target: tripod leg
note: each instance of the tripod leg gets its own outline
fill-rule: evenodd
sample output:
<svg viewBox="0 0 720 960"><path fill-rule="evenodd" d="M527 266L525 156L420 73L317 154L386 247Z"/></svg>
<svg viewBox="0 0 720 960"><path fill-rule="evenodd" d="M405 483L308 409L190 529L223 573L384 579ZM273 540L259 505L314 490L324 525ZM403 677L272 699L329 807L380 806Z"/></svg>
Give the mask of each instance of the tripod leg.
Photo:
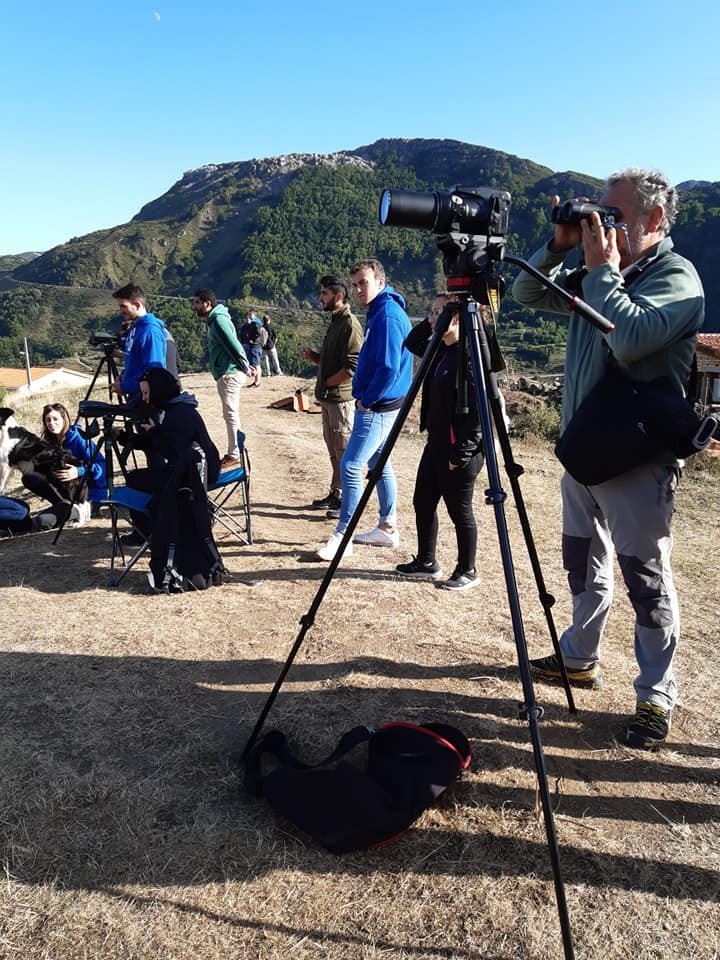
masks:
<svg viewBox="0 0 720 960"><path fill-rule="evenodd" d="M345 548L352 538L358 522L382 473L384 467L390 455L438 349L443 334L447 327L453 312L449 312L446 317L438 319L433 336L419 365L410 387L375 465L369 473L365 488L351 518L308 611L301 619L302 628L242 752L243 760L249 755L275 699L309 628L313 625L315 617L342 557Z"/></svg>
<svg viewBox="0 0 720 960"><path fill-rule="evenodd" d="M577 713L572 691L560 649L556 627L552 613L556 598L547 590L533 536L519 480L524 471L521 465L515 460L508 434L495 376L491 372L488 377L488 394L496 433L504 460L505 469L508 476L528 555L534 575L540 602L544 612L553 648L561 668L561 677L570 713Z"/></svg>
<svg viewBox="0 0 720 960"><path fill-rule="evenodd" d="M528 721L547 838L566 960L573 960L574 955L567 903L561 869L557 839L539 727L543 711L535 699L519 598L504 508L506 496L501 486L493 439L493 433L486 385L491 376L489 351L484 329L478 315L477 304L472 301L464 305L465 328L475 382L476 398L482 424L489 482L487 502L493 504L510 608L524 698L520 717Z"/></svg>

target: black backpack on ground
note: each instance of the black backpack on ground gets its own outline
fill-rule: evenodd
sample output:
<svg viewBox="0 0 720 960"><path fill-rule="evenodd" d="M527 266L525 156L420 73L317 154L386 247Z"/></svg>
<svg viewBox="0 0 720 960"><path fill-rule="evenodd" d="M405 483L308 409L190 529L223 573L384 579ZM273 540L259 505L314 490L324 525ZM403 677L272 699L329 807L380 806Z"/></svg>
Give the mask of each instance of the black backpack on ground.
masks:
<svg viewBox="0 0 720 960"><path fill-rule="evenodd" d="M285 736L279 731L271 731L258 741L246 760L245 787L254 796L266 798L275 810L333 853L340 854L390 842L406 831L420 815L471 763L471 749L467 739L457 728L441 723L431 723L421 726L405 723L391 723L377 730L363 726L355 727L343 736L335 750L323 762L310 766L292 756Z"/></svg>

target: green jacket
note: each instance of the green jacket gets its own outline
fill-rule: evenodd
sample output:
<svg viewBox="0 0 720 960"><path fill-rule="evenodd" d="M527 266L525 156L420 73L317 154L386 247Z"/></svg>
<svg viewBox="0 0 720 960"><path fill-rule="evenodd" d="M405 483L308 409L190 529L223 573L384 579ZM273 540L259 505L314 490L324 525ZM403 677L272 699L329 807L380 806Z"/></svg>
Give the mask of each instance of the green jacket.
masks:
<svg viewBox="0 0 720 960"><path fill-rule="evenodd" d="M207 340L210 370L214 379L240 372L247 374L250 369L244 349L237 336L234 324L226 307L219 303L207 317Z"/></svg>
<svg viewBox="0 0 720 960"><path fill-rule="evenodd" d="M327 388L324 383L327 378L344 369L351 373L355 373L359 353L363 340L362 328L346 303L332 313L329 327L321 347L315 394L317 400L335 403L352 400L352 379L348 379L340 385Z"/></svg>
<svg viewBox="0 0 720 960"><path fill-rule="evenodd" d="M609 265L601 265L583 276L580 297L615 325L611 332L604 334L579 315L571 312L568 326L563 393L562 422L565 427L591 388L602 378L608 357L612 353L619 367L632 379L646 381L667 376L683 396L690 372L698 331L704 320L704 293L698 274L690 262L673 251L672 239L667 236L641 260L644 269L631 280L632 267L628 268L628 286L621 272ZM522 270L513 284L513 297L525 306L556 313L569 313L566 302ZM555 254L543 246L528 261L563 288L576 271L562 267L565 254Z"/></svg>

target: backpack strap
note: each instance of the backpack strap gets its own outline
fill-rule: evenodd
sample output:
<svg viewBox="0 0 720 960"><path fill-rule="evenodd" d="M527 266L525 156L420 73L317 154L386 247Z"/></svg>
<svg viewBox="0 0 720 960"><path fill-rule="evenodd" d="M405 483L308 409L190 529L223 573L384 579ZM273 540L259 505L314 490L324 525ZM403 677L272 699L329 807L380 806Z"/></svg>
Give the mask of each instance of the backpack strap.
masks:
<svg viewBox="0 0 720 960"><path fill-rule="evenodd" d="M246 760L244 783L247 790L255 796L262 796L262 786L261 766L263 757L268 754L275 758L280 765L298 770L305 770L332 764L362 742L368 741L375 732L374 728L363 726L357 726L342 736L337 746L325 759L314 765L307 764L297 759L291 752L286 736L280 730L272 730L262 737Z"/></svg>

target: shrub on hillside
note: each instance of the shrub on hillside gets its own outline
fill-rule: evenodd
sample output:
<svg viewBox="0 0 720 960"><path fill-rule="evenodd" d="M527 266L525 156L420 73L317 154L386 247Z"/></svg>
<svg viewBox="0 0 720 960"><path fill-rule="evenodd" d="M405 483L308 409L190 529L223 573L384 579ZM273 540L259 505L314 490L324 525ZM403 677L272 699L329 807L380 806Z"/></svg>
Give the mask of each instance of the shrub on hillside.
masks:
<svg viewBox="0 0 720 960"><path fill-rule="evenodd" d="M523 406L522 410L514 410L511 414L513 432L520 437L531 436L537 437L550 443L555 444L560 435L561 421L561 415L559 409L554 405L541 400Z"/></svg>

